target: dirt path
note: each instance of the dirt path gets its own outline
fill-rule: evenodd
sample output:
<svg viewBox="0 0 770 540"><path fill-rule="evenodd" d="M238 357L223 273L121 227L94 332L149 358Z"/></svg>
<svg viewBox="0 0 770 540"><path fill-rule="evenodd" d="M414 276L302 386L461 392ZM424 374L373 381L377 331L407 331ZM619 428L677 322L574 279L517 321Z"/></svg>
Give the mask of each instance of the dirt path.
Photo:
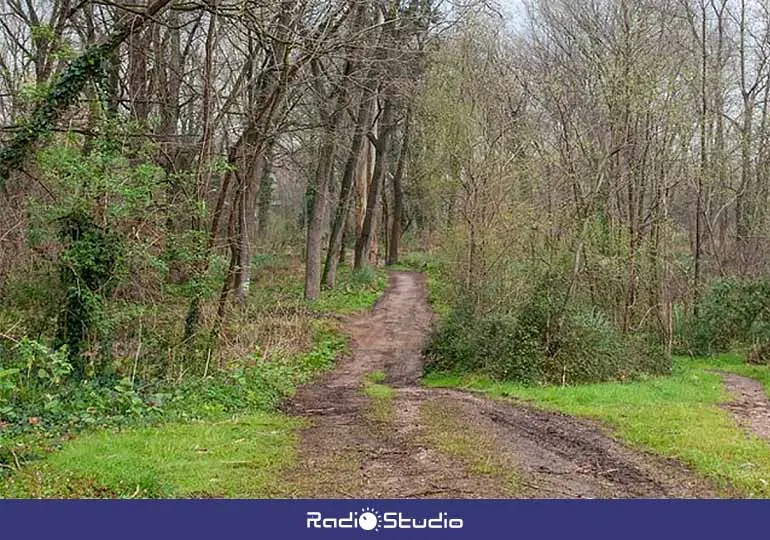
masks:
<svg viewBox="0 0 770 540"><path fill-rule="evenodd" d="M720 372L727 390L733 396L733 400L723 405L743 428L764 439L770 440L770 402L762 386L758 381L734 374L725 372Z"/></svg>
<svg viewBox="0 0 770 540"><path fill-rule="evenodd" d="M486 399L458 391L420 388L419 381L422 370L421 350L433 317L428 306L423 275L415 273L393 272L387 289L372 313L359 316L345 325L352 339L352 353L322 381L302 388L289 405L289 412L306 417L310 426L302 431L298 466L287 474L285 496L382 498L446 497L457 498L529 497L686 497L714 495L704 483L678 463L634 451L615 441L597 425L560 414ZM366 376L377 371L385 372L385 382L393 388L391 397L369 398L364 391Z"/></svg>

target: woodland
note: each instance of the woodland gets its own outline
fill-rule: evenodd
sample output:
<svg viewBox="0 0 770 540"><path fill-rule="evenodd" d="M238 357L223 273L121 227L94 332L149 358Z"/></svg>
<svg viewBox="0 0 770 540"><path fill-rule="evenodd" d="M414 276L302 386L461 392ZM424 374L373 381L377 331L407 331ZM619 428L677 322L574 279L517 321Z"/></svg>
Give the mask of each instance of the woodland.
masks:
<svg viewBox="0 0 770 540"><path fill-rule="evenodd" d="M423 347L427 384L522 396L549 407L623 426L628 416L584 395L596 387L635 393L642 408L650 386L716 379L712 369L733 371L770 387L770 4L764 0L532 0L497 3L481 0L0 0L0 475L2 496L170 496L209 493L196 486L179 492L138 475L148 463L132 464L129 472L80 470L96 449L60 453L73 438L134 430L161 462L165 451L151 442L161 426L173 426L180 440L199 440L201 427L237 415L282 434L280 443L259 448L265 463L290 462L297 421L276 412L301 387L327 372L352 349L343 321L372 309L394 271L422 272L434 317ZM769 495L770 455L765 442L737 442L762 464L747 480L728 456L720 466L690 443L706 432L664 441L634 432L624 439L677 458L741 495ZM213 496L287 494L240 485L237 471L228 471L229 487ZM680 411L706 401L676 385ZM375 374L366 384L390 398L386 377ZM653 433L653 411L645 409L638 432ZM741 438L730 430L723 448Z"/></svg>

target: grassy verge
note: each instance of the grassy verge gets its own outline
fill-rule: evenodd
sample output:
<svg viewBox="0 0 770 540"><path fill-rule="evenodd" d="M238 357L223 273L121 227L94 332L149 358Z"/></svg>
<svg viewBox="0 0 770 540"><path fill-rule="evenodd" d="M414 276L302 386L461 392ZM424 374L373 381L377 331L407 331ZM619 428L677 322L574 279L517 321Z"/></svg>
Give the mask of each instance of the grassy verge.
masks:
<svg viewBox="0 0 770 540"><path fill-rule="evenodd" d="M420 411L423 422L426 428L425 438L427 443L443 453L456 459L465 466L469 473L476 475L484 476L501 481L506 490L510 495L514 495L519 489L519 478L516 470L502 461L496 451L494 443L478 430L462 422L459 415L444 403L434 401L423 403Z"/></svg>
<svg viewBox="0 0 770 540"><path fill-rule="evenodd" d="M0 463L4 465L0 479L1 497L258 497L274 492L279 470L291 464L299 422L274 412L282 401L293 394L296 388L331 367L347 345L330 315L370 308L385 286L386 273L372 271L365 275L342 270L337 288L324 292L319 300L306 306L292 271L284 273L263 271L266 281L254 288L247 315L262 327L253 333L248 326L225 329L238 338L242 355L206 376L190 376L181 381L159 381L148 384L121 379L107 385L94 381L84 384L64 384L55 394L15 412L19 419L15 424L0 423Z"/></svg>
<svg viewBox="0 0 770 540"><path fill-rule="evenodd" d="M311 309L325 313L331 313L346 314L371 308L386 286L387 280L387 274L386 270L367 267L359 271L351 270L348 266L340 269L337 286L333 289L323 290L320 298L311 304Z"/></svg>
<svg viewBox="0 0 770 540"><path fill-rule="evenodd" d="M76 497L81 496L144 497L258 497L274 491L278 483L278 472L294 456L295 429L301 424L296 420L270 413L253 413L217 421L203 421L188 423L169 423L157 427L137 428L117 433L102 431L86 435L71 442L45 460L42 467L25 469L5 484L2 494L7 497Z"/></svg>
<svg viewBox="0 0 770 540"><path fill-rule="evenodd" d="M744 356L737 354L725 354L710 358L698 358L689 360L692 367L708 370L719 370L733 373L757 380L762 384L766 392L770 395L770 367L763 365L752 365L746 363Z"/></svg>
<svg viewBox="0 0 770 540"><path fill-rule="evenodd" d="M102 427L84 432L75 438L48 448L25 466L20 466L0 484L0 497L191 497L258 497L273 491L278 481L278 471L293 460L296 429L302 424L294 419L271 412L302 383L333 365L335 358L345 348L345 340L327 327L317 333L312 351L291 359L275 359L204 380L194 380L180 387L161 413L154 417L140 416L131 424L115 428ZM6 452L22 444L20 440L12 438L3 442Z"/></svg>
<svg viewBox="0 0 770 540"><path fill-rule="evenodd" d="M471 376L436 374L429 375L424 382L428 386L461 388L482 392L494 398L513 398L531 403L540 407L600 420L613 428L618 437L638 447L652 450L662 455L679 459L711 479L721 488L735 489L742 495L752 497L770 497L770 450L767 443L744 432L719 405L730 399L725 394L720 377L710 370L723 369L758 378L766 385L770 380L770 371L767 367L739 365L736 357L721 357L716 359L693 359L677 358L673 375L631 383L607 383L568 387L529 387Z"/></svg>

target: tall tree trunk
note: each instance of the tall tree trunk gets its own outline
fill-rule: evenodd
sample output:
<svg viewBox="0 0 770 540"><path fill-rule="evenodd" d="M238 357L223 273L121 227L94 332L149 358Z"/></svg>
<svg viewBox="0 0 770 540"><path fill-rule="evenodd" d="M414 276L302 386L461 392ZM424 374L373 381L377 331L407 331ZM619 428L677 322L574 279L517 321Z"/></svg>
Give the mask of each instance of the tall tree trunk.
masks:
<svg viewBox="0 0 770 540"><path fill-rule="evenodd" d="M314 180L311 187L313 195L311 208L307 223L305 280L304 295L306 300L315 300L320 293L322 273L322 246L323 226L328 204L328 190L334 167L334 159L337 147L336 139L343 114L342 114L350 92L351 75L355 67L354 62L347 60L341 84L335 92L336 98L333 105L333 109L329 112L324 111L325 104L321 104L321 113L324 129L319 147L318 163ZM318 73L318 65L314 64L314 72Z"/></svg>
<svg viewBox="0 0 770 540"><path fill-rule="evenodd" d="M333 169L333 163L335 147L334 140L336 133L336 122L326 126L319 149L318 163L312 188L313 195L310 213L307 224L306 247L306 263L304 296L306 300L315 300L320 293L323 225L327 206L328 187Z"/></svg>
<svg viewBox="0 0 770 540"><path fill-rule="evenodd" d="M250 283L250 271L251 247L256 238L257 227L255 214L256 190L263 173L264 159L262 145L259 144L250 158L243 168L244 184L239 200L240 208L237 221L237 230L240 243L239 252L239 260L235 277L235 299L240 304L245 304Z"/></svg>
<svg viewBox="0 0 770 540"><path fill-rule="evenodd" d="M377 218L383 184L388 171L388 163L393 115L393 100L387 97L384 102L380 133L375 142L375 166L367 196L367 205L361 232L357 240L355 250L354 269L360 269L367 265L367 252L373 237L374 225Z"/></svg>
<svg viewBox="0 0 770 540"><path fill-rule="evenodd" d="M273 201L274 179L271 164L271 156L272 148L269 148L265 154L259 185L258 195L257 222L257 234L260 238L264 238L268 230L270 214L270 209Z"/></svg>
<svg viewBox="0 0 770 540"><path fill-rule="evenodd" d="M323 280L327 287L333 288L335 284L337 268L340 261L337 254L344 251L344 237L353 197L353 192L355 177L360 165L362 150L367 141L367 134L369 130L373 112L371 101L374 93L367 88L362 94L356 119L356 125L344 170L341 185L340 194L329 240L329 245L323 271Z"/></svg>
<svg viewBox="0 0 770 540"><path fill-rule="evenodd" d="M128 87L131 119L142 126L146 125L149 113L148 77L148 54L151 49L151 28L145 28L131 35L127 42L129 62Z"/></svg>
<svg viewBox="0 0 770 540"><path fill-rule="evenodd" d="M398 263L401 232L401 225L403 217L403 197L404 197L402 184L409 148L410 140L411 118L411 108L407 108L400 152L396 169L393 179L393 209L391 219L391 229L389 237L388 256L386 262L387 265L394 265Z"/></svg>

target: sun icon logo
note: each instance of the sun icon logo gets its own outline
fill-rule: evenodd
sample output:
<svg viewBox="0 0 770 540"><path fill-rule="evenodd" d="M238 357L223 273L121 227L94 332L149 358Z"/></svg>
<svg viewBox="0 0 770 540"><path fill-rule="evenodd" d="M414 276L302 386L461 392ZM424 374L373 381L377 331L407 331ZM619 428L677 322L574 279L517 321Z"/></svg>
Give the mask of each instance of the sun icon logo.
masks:
<svg viewBox="0 0 770 540"><path fill-rule="evenodd" d="M373 508L365 507L358 518L358 527L366 531L379 531L380 519L380 513Z"/></svg>

